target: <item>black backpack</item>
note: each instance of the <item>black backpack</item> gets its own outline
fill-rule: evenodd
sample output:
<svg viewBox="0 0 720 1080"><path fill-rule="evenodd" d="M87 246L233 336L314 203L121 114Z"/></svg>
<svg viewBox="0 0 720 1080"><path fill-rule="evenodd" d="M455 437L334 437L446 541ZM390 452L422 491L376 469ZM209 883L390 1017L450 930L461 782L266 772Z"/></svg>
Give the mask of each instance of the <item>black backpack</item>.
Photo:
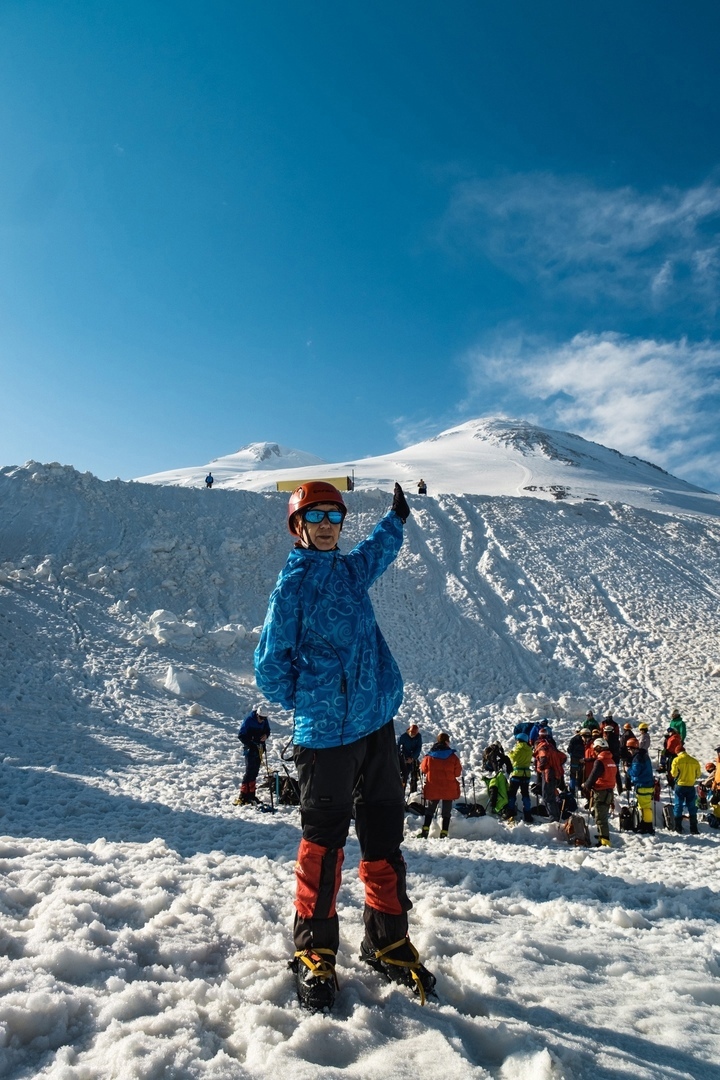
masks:
<svg viewBox="0 0 720 1080"><path fill-rule="evenodd" d="M638 832L640 825L640 814L637 805L631 806L622 806L619 812L619 825L620 831Z"/></svg>

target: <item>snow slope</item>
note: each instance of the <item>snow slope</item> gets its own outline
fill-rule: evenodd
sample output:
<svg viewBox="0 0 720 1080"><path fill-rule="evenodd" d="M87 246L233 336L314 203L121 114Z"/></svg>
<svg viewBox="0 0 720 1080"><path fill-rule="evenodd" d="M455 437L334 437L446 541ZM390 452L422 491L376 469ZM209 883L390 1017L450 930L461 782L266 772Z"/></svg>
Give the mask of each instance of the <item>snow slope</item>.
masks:
<svg viewBox="0 0 720 1080"><path fill-rule="evenodd" d="M426 441L389 455L312 466L311 460L298 461L298 467L291 467L291 454L301 455L299 451L282 451L288 456L281 462L272 456L264 457L261 469L241 454L218 460L228 463L219 480L223 487L239 490L274 490L277 480L353 475L358 489L379 488L391 491L396 480L414 492L421 477L427 482L430 494L459 493L490 495L518 495L551 500L622 502L639 507L685 513L720 515L720 497L689 484L640 459L624 455L570 433L541 428L521 420L487 418L467 422ZM194 469L162 473L140 478L145 482L202 486L209 465Z"/></svg>
<svg viewBox="0 0 720 1080"><path fill-rule="evenodd" d="M34 464L0 471L0 835L0 1072L10 1077L112 1078L379 1077L603 1080L720 1077L718 835L702 824L700 837L618 835L612 852L568 848L550 823L509 829L490 819L453 819L451 842L415 840L416 819L409 820L407 848L414 940L438 979L439 1001L424 1008L362 967L356 957L363 926L357 843L349 840L341 899L341 993L332 1019L301 1014L286 967L299 819L291 807L269 816L232 806L241 767L235 727L253 702L252 653L270 589L289 549L282 494L102 482L66 467ZM680 705L689 725L689 749L704 762L720 739L720 653L718 629L720 517L708 511L678 515L621 504L470 494L411 498L414 511L399 559L373 589L377 614L407 681L397 732L416 719L428 745L439 726L449 728L465 767L466 788L483 791L479 764L482 747L534 711L550 716L562 746L588 707L648 722L657 747L671 706ZM387 493L353 492L343 547L365 534L389 505ZM272 765L291 734L290 715L274 708Z"/></svg>

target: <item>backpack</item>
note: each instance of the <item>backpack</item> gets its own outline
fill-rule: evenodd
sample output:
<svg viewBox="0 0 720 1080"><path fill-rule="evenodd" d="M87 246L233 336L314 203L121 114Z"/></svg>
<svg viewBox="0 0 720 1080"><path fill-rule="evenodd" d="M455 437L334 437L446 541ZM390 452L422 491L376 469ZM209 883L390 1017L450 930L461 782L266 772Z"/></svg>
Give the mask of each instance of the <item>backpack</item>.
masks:
<svg viewBox="0 0 720 1080"><path fill-rule="evenodd" d="M591 846L590 835L587 823L583 815L579 813L574 813L569 816L563 827L563 831L568 842L573 846Z"/></svg>
<svg viewBox="0 0 720 1080"><path fill-rule="evenodd" d="M529 735L535 725L536 721L528 721L524 722L518 722L513 729L513 735L524 734Z"/></svg>
<svg viewBox="0 0 720 1080"><path fill-rule="evenodd" d="M486 747L483 753L482 768L484 773L495 773L503 770L506 756L502 746L498 741Z"/></svg>
<svg viewBox="0 0 720 1080"><path fill-rule="evenodd" d="M622 806L619 812L619 825L620 831L638 832L640 825L640 815L636 804L632 806Z"/></svg>
<svg viewBox="0 0 720 1080"><path fill-rule="evenodd" d="M669 803L665 803L662 808L663 820L665 827L672 831L675 831L675 818L673 805Z"/></svg>

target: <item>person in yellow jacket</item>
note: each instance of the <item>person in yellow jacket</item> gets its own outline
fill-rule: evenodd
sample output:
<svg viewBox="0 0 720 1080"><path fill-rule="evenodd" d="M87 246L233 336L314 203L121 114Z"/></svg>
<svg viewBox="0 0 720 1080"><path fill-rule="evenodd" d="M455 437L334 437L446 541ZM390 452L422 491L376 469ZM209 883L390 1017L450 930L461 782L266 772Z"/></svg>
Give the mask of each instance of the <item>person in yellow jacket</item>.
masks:
<svg viewBox="0 0 720 1080"><path fill-rule="evenodd" d="M696 791L695 787L696 781L702 776L702 771L699 761L687 753L684 747L673 759L671 767L671 774L675 781L674 802L675 831L682 834L682 824L683 808L687 806L690 822L690 834L698 834Z"/></svg>
<svg viewBox="0 0 720 1080"><path fill-rule="evenodd" d="M516 736L516 742L508 755L512 764L512 771L510 779L508 795L508 803L503 814L506 819L514 820L516 812L516 802L518 790L521 794L524 821L529 824L533 822L529 789L529 784L533 759L533 753L527 734L521 733Z"/></svg>

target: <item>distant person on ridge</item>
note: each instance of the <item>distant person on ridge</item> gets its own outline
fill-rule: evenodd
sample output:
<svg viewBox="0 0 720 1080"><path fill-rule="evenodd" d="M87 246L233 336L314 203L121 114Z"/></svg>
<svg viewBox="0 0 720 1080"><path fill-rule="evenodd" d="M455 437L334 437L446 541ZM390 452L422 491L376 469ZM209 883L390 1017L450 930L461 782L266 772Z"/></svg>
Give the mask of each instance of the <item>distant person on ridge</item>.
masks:
<svg viewBox="0 0 720 1080"><path fill-rule="evenodd" d="M335 965L339 944L339 924L336 909L345 844L353 816L360 847L359 877L365 886L364 933L359 957L386 978L409 987L423 1000L434 988L435 978L423 965L408 936L408 911L412 906L406 890L406 867L400 848L404 833L404 801L393 720L402 702L404 682L376 621L368 590L398 555L410 510L400 484L395 485L392 506L372 532L346 555L339 552L338 543L347 511L341 493L326 481L308 481L291 493L286 522L296 542L274 588L255 657L256 682L268 699L294 711L293 754L299 780L302 838L297 855L293 969L300 1006L316 1013L333 1008L337 984Z"/></svg>
<svg viewBox="0 0 720 1080"><path fill-rule="evenodd" d="M209 472L205 479L206 488L211 489L214 482L214 477Z"/></svg>
<svg viewBox="0 0 720 1080"><path fill-rule="evenodd" d="M426 482L421 478L417 485L418 495L427 495L427 486Z"/></svg>
<svg viewBox="0 0 720 1080"><path fill-rule="evenodd" d="M460 786L458 780L462 770L458 756L450 746L450 735L445 732L440 732L434 745L421 761L420 768L425 778L423 793L426 800L425 819L418 837L428 839L430 825L440 802L441 804L441 826L440 839L448 838L453 799L458 798L460 794Z"/></svg>

